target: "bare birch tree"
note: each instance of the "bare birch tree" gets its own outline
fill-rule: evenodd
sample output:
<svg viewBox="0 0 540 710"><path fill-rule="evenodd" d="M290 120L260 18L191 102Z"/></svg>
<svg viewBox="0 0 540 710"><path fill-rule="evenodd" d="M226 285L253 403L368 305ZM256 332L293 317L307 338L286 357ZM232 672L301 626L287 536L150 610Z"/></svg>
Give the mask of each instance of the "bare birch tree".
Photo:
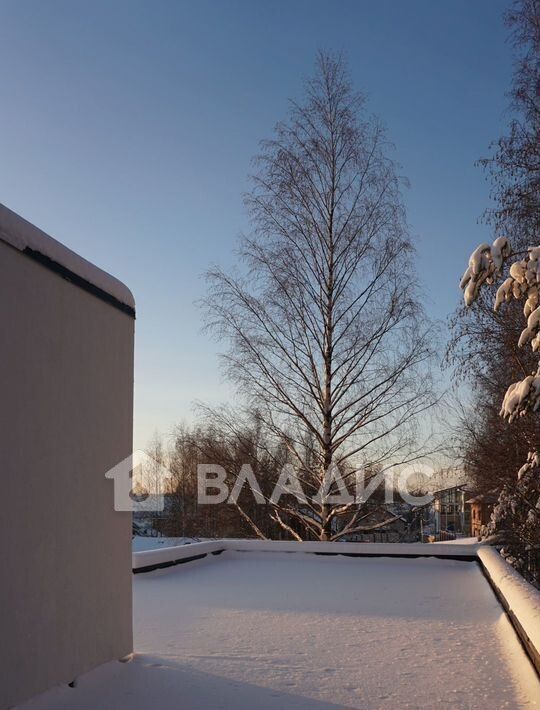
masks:
<svg viewBox="0 0 540 710"><path fill-rule="evenodd" d="M229 345L224 358L228 375L237 384L248 405L256 408L267 430L286 446L307 499L300 505L281 501L273 507L274 518L294 536L328 540L362 529L362 514L356 503L332 504L332 485L325 489L329 471L339 469L349 483L360 464L384 465L399 458L407 461L418 455L413 425L418 415L434 402L425 365L430 356L430 334L419 300L412 261L413 255L400 190L402 181L387 154L390 148L379 120L366 115L364 98L353 91L342 59L320 53L314 78L307 83L304 103L291 102L288 119L276 126L274 138L263 142L246 203L252 222L252 233L240 241L240 266L234 274L215 268L208 273L209 291L205 304L209 327ZM324 488L318 503L312 498Z"/></svg>

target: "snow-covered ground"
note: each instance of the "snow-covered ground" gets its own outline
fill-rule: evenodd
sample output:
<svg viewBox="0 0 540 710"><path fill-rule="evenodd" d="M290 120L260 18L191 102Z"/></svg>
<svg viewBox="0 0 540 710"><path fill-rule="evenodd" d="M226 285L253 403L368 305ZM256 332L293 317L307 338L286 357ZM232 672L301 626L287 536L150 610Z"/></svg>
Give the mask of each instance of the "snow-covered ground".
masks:
<svg viewBox="0 0 540 710"><path fill-rule="evenodd" d="M476 563L436 559L346 558L276 552L225 552L219 556L134 577L135 646L138 652L131 664L110 663L81 677L76 688L55 688L24 706L25 710L141 710L151 708L183 710L221 708L260 710L352 708L455 708L480 709L533 707L540 697L540 684L507 619Z"/></svg>

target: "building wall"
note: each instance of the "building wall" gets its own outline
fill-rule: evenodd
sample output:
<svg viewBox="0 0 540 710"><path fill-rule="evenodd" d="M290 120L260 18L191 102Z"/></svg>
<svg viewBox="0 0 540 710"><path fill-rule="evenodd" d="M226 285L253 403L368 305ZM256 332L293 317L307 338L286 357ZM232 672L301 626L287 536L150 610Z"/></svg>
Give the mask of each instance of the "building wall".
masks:
<svg viewBox="0 0 540 710"><path fill-rule="evenodd" d="M472 535L478 537L480 533L483 524L482 521L482 503L471 503L471 531Z"/></svg>
<svg viewBox="0 0 540 710"><path fill-rule="evenodd" d="M0 707L8 707L56 684L66 683L101 663L124 656L132 651L131 550L131 514L113 511L113 482L104 477L107 470L131 453L132 441L134 318L77 286L0 240L0 477L2 496L0 523L2 582L0 586Z"/></svg>
<svg viewBox="0 0 540 710"><path fill-rule="evenodd" d="M496 499L495 497L486 498L482 496L476 500L471 502L470 506L471 510L471 531L473 536L480 537L483 527L489 523Z"/></svg>
<svg viewBox="0 0 540 710"><path fill-rule="evenodd" d="M457 487L439 491L434 493L435 498L433 502L435 528L435 532L450 531L461 533L468 533L470 529L470 522L465 513L465 495L463 490Z"/></svg>

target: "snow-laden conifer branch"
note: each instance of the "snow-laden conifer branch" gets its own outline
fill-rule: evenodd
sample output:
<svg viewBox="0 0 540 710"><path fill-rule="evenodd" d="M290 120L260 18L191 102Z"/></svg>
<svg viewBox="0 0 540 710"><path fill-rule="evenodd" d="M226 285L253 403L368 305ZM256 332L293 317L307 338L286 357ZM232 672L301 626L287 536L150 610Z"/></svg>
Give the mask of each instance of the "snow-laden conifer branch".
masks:
<svg viewBox="0 0 540 710"><path fill-rule="evenodd" d="M487 531L488 536L502 532L508 527L519 530L520 539L525 541L525 552L534 548L540 517L540 501L538 479L540 468L540 452L535 440L536 450L530 451L526 461L517 473L517 482L515 486L505 486L501 492ZM540 278L540 246L529 247L527 255L524 259L515 261L509 266L509 274L497 291L494 307L495 311L513 299L525 301L523 312L527 322L519 337L518 346L522 347L530 343L534 353L540 349L540 313L539 300ZM504 237L499 237L492 245L482 244L471 254L469 264L460 285L464 292L465 303L470 307L478 295L480 287L485 283L493 283L496 277L502 274L504 263L509 259L511 251L509 241ZM503 400L500 415L511 423L518 417L540 410L540 363L536 371L509 386ZM512 564L522 568L524 563L502 549Z"/></svg>
<svg viewBox="0 0 540 710"><path fill-rule="evenodd" d="M509 269L509 275L497 290L494 308L497 312L501 305L512 300L525 300L524 315L527 319L526 327L521 332L518 343L519 348L530 343L534 352L540 349L540 311L539 300L540 278L540 246L529 247L526 258L512 263ZM510 257L511 251L510 243L506 237L498 237L491 246L483 243L473 251L469 260L469 265L462 278L460 286L464 291L464 298L466 305L470 306L477 297L482 283L492 284L497 276L501 275L504 263ZM525 415L529 411L537 412L540 408L540 364L538 369L523 379L510 385L503 400L500 415L512 422L516 417Z"/></svg>

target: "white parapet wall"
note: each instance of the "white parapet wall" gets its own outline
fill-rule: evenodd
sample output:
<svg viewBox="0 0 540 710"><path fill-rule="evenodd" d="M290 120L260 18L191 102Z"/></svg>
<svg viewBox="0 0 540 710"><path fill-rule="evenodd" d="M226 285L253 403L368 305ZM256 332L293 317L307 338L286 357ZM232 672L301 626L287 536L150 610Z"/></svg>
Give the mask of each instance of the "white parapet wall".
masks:
<svg viewBox="0 0 540 710"><path fill-rule="evenodd" d="M228 539L223 541L228 549L240 551L261 551L296 552L322 554L333 554L371 556L414 557L433 557L440 556L450 558L472 558L476 557L477 544L449 546L445 544L395 543L327 542L310 541L301 543L294 541L272 541L251 539L243 540Z"/></svg>
<svg viewBox="0 0 540 710"><path fill-rule="evenodd" d="M131 513L114 512L113 483L104 473L132 452L134 301L128 288L0 204L0 470L2 497L0 521L0 542L2 553L2 583L0 587L0 708L10 707L56 684L67 683L96 666L132 652Z"/></svg>
<svg viewBox="0 0 540 710"><path fill-rule="evenodd" d="M209 554L216 555L224 551L255 552L286 552L303 554L377 556L406 557L441 557L457 559L476 559L478 545L467 545L451 546L443 544L371 543L331 542L311 542L279 541L248 539L221 539L168 547L132 553L133 572L147 571L153 568L164 567L203 557Z"/></svg>

